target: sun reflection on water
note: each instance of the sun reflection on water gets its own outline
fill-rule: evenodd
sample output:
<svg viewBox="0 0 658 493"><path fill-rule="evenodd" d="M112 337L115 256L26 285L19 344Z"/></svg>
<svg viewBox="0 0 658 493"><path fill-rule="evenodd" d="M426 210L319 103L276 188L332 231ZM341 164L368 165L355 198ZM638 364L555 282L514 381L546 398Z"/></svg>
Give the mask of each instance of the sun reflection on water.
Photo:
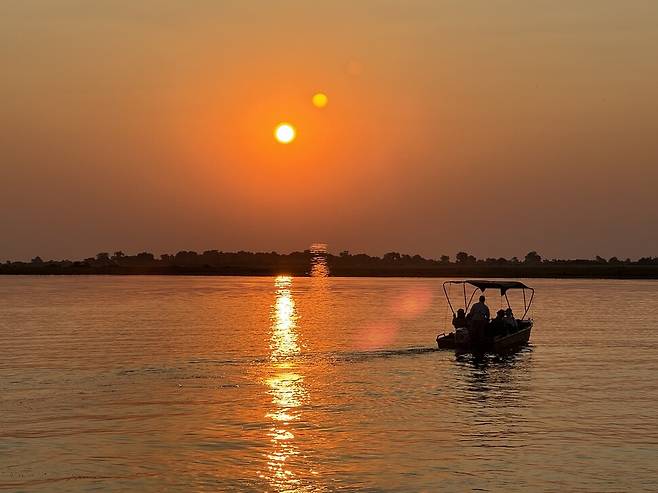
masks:
<svg viewBox="0 0 658 493"><path fill-rule="evenodd" d="M297 314L294 300L291 293L292 277L288 276L279 276L275 278L276 298L273 308L272 321L272 333L270 342L271 358L274 361L284 360L299 353L300 349L297 340L296 325L297 327Z"/></svg>
<svg viewBox="0 0 658 493"><path fill-rule="evenodd" d="M327 244L321 243L315 243L311 245L310 250L312 254L310 276L313 279L320 279L328 277L330 274L329 267L327 261Z"/></svg>
<svg viewBox="0 0 658 493"><path fill-rule="evenodd" d="M278 276L275 280L276 297L273 305L270 344L271 373L265 381L269 389L272 405L266 416L273 421L268 433L273 448L267 455L267 471L263 476L276 491L299 491L300 480L290 462L299 452L291 424L301 419L301 406L307 400L308 396L303 384L303 376L297 372L294 358L300 351L297 332L297 313L291 289L293 279L289 276Z"/></svg>

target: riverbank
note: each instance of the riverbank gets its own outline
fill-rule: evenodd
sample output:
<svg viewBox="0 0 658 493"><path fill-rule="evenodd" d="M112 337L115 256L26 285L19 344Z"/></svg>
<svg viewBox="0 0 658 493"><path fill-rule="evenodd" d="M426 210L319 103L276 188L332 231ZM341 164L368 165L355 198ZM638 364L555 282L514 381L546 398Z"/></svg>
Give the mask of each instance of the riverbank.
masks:
<svg viewBox="0 0 658 493"><path fill-rule="evenodd" d="M628 265L554 265L550 264L509 266L465 265L453 264L427 267L408 265L345 266L328 261L322 274L337 277L410 277L429 278L433 277L478 278L568 278L591 279L658 279L658 266ZM187 275L210 276L271 276L286 274L302 277L315 275L312 264L299 264L282 262L274 265L224 265L220 266L204 265L110 265L96 266L92 265L28 264L20 264L0 265L0 275L169 275L174 276Z"/></svg>

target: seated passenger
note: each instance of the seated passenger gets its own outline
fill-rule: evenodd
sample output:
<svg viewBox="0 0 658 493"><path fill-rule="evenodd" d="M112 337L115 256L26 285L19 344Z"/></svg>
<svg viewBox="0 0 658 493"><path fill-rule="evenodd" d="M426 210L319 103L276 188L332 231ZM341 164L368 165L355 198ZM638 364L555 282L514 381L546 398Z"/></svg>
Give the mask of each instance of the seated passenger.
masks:
<svg viewBox="0 0 658 493"><path fill-rule="evenodd" d="M505 334L506 330L504 321L505 311L501 309L497 313L495 318L491 320L490 327L490 332L492 336L496 336Z"/></svg>
<svg viewBox="0 0 658 493"><path fill-rule="evenodd" d="M518 328L518 324L514 316L511 308L507 308L505 312L504 321L505 325L508 329L509 330L514 331Z"/></svg>
<svg viewBox="0 0 658 493"><path fill-rule="evenodd" d="M464 309L459 308L456 315L453 315L453 319L452 323L455 328L462 328L466 327L467 323L466 316Z"/></svg>

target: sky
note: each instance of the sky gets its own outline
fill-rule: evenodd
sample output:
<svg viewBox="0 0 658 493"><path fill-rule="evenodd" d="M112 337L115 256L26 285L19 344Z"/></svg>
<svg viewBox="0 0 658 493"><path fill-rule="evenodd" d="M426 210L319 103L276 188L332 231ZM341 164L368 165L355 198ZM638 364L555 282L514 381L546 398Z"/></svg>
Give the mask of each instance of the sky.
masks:
<svg viewBox="0 0 658 493"><path fill-rule="evenodd" d="M215 0L2 0L0 8L0 259L80 259L104 251L171 253L180 250L241 250L289 252L323 241L333 253L344 250L380 255L391 250L434 258L464 250L479 257L520 256L533 249L548 258L657 256L658 242L658 1L592 1L496 0L225 1ZM283 120L296 126L297 139L286 145L275 142L272 129ZM317 91L326 92L330 104L320 110L310 103Z"/></svg>

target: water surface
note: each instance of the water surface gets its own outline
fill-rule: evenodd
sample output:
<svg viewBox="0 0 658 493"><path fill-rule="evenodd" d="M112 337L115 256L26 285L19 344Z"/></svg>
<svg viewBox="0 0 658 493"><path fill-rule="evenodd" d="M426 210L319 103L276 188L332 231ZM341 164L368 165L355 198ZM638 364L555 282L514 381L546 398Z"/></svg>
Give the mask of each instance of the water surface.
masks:
<svg viewBox="0 0 658 493"><path fill-rule="evenodd" d="M441 279L411 279L136 277L0 277L0 490L52 492L113 491L447 491L655 491L658 487L658 307L655 281L528 280L537 290L531 346L512 357L477 360L434 349L436 333L447 327L449 316L441 297ZM489 296L490 307L498 309L498 297Z"/></svg>

